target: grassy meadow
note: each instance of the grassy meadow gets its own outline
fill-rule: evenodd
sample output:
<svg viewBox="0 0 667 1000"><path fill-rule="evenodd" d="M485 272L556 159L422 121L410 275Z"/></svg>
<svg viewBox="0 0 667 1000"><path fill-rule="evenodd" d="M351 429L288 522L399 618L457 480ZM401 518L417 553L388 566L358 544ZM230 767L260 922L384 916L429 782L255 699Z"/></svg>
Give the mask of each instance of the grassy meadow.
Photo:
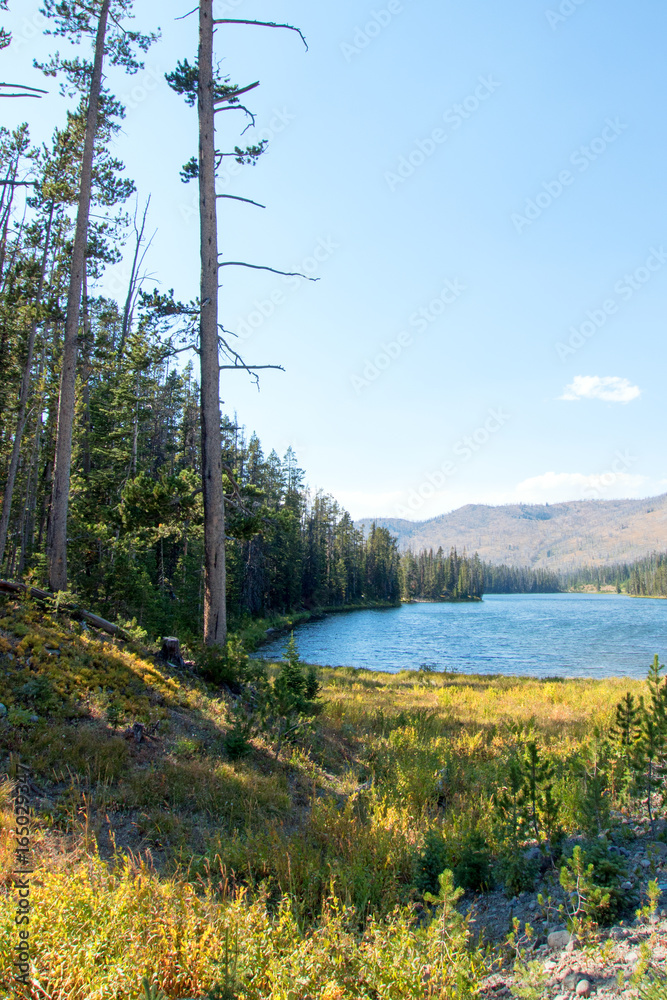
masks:
<svg viewBox="0 0 667 1000"><path fill-rule="evenodd" d="M22 995L11 974L16 900L12 887L15 841L12 806L19 761L30 768L32 817L31 936L32 984L23 995L58 1000L137 1000L146 997L270 1000L390 1000L411 996L435 997L474 996L484 975L510 959L503 944L474 941L454 904L458 896L504 885L511 896L532 876L521 851L577 832L594 839L603 830L631 836L624 812L641 824L646 810L629 780L627 762L609 733L622 696L647 694L646 683L624 679L568 681L406 672L394 675L350 669L319 669L318 711L295 739L278 747L270 734L254 734L244 754L230 754L226 738L233 724L235 696L190 671L161 664L141 645L109 640L58 613L49 615L28 602L0 601L0 701L8 711L0 721L0 816L0 996ZM532 786L516 786L516 761L525 763L531 744L539 772ZM142 722L153 735L136 743L130 727Z"/></svg>

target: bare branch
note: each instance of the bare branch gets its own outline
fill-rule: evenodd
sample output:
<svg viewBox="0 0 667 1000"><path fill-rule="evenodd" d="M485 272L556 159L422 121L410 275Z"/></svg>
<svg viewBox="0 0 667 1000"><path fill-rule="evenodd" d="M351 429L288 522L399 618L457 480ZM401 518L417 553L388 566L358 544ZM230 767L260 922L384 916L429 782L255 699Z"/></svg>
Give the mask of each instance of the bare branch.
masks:
<svg viewBox="0 0 667 1000"><path fill-rule="evenodd" d="M198 11L198 10L200 8L196 7L187 14L177 18L174 19L177 21L183 20L185 19Z"/></svg>
<svg viewBox="0 0 667 1000"><path fill-rule="evenodd" d="M245 370L251 373L262 370L270 369L274 370L285 371L284 367L280 365L248 365L244 363L240 363L235 365L219 365L219 370L238 370L240 369Z"/></svg>
<svg viewBox="0 0 667 1000"><path fill-rule="evenodd" d="M47 94L48 91L40 88L30 87L32 86L21 84L16 84L4 82L0 82L0 87L11 87L34 92L38 94Z"/></svg>
<svg viewBox="0 0 667 1000"><path fill-rule="evenodd" d="M273 22L265 22L254 20L230 19L217 19L213 21L213 25L226 24L242 24L260 26L264 26L274 28L282 28L294 31L300 36L307 51L309 49L305 38L300 29L288 24L281 24Z"/></svg>
<svg viewBox="0 0 667 1000"><path fill-rule="evenodd" d="M264 209L267 207L250 199L232 195L226 194L217 194L216 197L222 199L228 199L235 200L251 204Z"/></svg>
<svg viewBox="0 0 667 1000"><path fill-rule="evenodd" d="M229 497L225 496L225 502L235 507L247 516L251 516L251 511L244 505L239 486L235 478L231 468L227 463L222 463L222 469L226 474L232 485L233 492L236 498L236 502Z"/></svg>
<svg viewBox="0 0 667 1000"><path fill-rule="evenodd" d="M198 353L199 349L196 344L192 344L181 348L170 348L167 356L171 356L191 350Z"/></svg>
<svg viewBox="0 0 667 1000"><path fill-rule="evenodd" d="M219 371L226 370L244 370L248 372L254 380L259 390L259 379L257 372L261 370L271 369L284 371L285 369L279 365L249 365L245 363L240 354L231 347L224 338L219 336L218 339L220 344L230 357L234 359L234 363L229 365L218 365ZM219 324L220 329L224 332L229 333L223 327Z"/></svg>
<svg viewBox="0 0 667 1000"><path fill-rule="evenodd" d="M319 281L319 278L313 278L298 272L287 272L266 266L254 265L243 262L237 262L229 261L227 262L220 262L218 265L219 268L227 266L235 266L244 267L252 269L262 270L284 276L297 276L313 282Z"/></svg>
<svg viewBox="0 0 667 1000"><path fill-rule="evenodd" d="M240 105L229 105L222 107L215 108L215 114L225 111L234 110L242 110L251 120L251 121L242 132L241 135L244 135L248 128L255 127L256 117L246 106L238 104Z"/></svg>
<svg viewBox="0 0 667 1000"><path fill-rule="evenodd" d="M218 105L234 100L238 97L255 89L261 84L258 80L254 83L244 88L238 89L228 95L215 100L214 105L217 109Z"/></svg>

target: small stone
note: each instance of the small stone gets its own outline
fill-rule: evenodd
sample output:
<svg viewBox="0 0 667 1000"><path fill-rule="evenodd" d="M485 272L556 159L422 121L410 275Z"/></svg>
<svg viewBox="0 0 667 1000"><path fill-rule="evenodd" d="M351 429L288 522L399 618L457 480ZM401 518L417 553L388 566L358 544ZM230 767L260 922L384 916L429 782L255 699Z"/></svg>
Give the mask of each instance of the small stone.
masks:
<svg viewBox="0 0 667 1000"><path fill-rule="evenodd" d="M553 961L549 960L544 963L544 970L547 972L553 972L557 967L557 963Z"/></svg>
<svg viewBox="0 0 667 1000"><path fill-rule="evenodd" d="M637 963L640 957L637 951L630 950L626 954L624 960L625 964L633 965Z"/></svg>
<svg viewBox="0 0 667 1000"><path fill-rule="evenodd" d="M565 951L570 953L575 951L576 949L576 941L574 940L570 940L566 946Z"/></svg>
<svg viewBox="0 0 667 1000"><path fill-rule="evenodd" d="M39 716L34 714L30 716L30 721L34 723L39 721Z"/></svg>
<svg viewBox="0 0 667 1000"><path fill-rule="evenodd" d="M528 908L530 911L535 911L537 905L535 901L533 901L529 903Z"/></svg>
<svg viewBox="0 0 667 1000"><path fill-rule="evenodd" d="M631 890L633 885L631 881L623 881L625 882L621 883L621 888L625 890Z"/></svg>
<svg viewBox="0 0 667 1000"><path fill-rule="evenodd" d="M0 704L0 718L4 718L8 713L8 711L5 705L1 703Z"/></svg>
<svg viewBox="0 0 667 1000"><path fill-rule="evenodd" d="M649 859L645 858L640 861L640 865L644 868L647 869L651 866L651 862Z"/></svg>
<svg viewBox="0 0 667 1000"><path fill-rule="evenodd" d="M585 979L581 979L577 984L575 992L579 996L586 997L590 995L591 989L591 985L589 981Z"/></svg>
<svg viewBox="0 0 667 1000"><path fill-rule="evenodd" d="M647 848L649 852L651 852L656 856L660 858L667 858L667 843L660 842L656 841L649 844Z"/></svg>
<svg viewBox="0 0 667 1000"><path fill-rule="evenodd" d="M567 946L571 941L571 934L566 930L558 930L550 933L547 938L547 943L552 950L561 950Z"/></svg>

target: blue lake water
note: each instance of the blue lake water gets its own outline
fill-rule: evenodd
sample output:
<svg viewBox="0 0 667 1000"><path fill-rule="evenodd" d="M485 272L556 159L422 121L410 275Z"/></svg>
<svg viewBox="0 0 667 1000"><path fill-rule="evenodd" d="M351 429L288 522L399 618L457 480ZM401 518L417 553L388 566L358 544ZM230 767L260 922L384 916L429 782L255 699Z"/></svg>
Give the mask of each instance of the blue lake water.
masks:
<svg viewBox="0 0 667 1000"><path fill-rule="evenodd" d="M667 657L667 600L638 599L612 594L544 594L536 595L487 595L482 602L458 604L418 603L385 610L368 610L337 614L297 627L295 635L302 660L323 665L356 667L393 672L428 665L435 669L467 673L596 678L623 675L644 678L655 653L664 661ZM287 640L284 636L261 648L257 655L279 660Z"/></svg>

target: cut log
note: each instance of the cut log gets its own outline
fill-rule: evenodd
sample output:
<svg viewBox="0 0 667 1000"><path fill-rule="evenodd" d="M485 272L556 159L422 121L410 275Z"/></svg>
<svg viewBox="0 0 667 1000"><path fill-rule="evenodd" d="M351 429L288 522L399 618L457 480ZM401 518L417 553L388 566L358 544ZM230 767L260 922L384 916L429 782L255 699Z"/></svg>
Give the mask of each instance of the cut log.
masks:
<svg viewBox="0 0 667 1000"><path fill-rule="evenodd" d="M163 637L160 657L166 662L181 668L185 667L185 662L180 650L180 646L179 639L175 637Z"/></svg>
<svg viewBox="0 0 667 1000"><path fill-rule="evenodd" d="M111 635L126 639L130 638L123 629L90 612L67 605L62 605L63 609L73 616L84 620L94 627ZM53 600L55 595L37 588L29 587L24 584L7 581L0 581L0 592L11 593L24 593L39 601Z"/></svg>

